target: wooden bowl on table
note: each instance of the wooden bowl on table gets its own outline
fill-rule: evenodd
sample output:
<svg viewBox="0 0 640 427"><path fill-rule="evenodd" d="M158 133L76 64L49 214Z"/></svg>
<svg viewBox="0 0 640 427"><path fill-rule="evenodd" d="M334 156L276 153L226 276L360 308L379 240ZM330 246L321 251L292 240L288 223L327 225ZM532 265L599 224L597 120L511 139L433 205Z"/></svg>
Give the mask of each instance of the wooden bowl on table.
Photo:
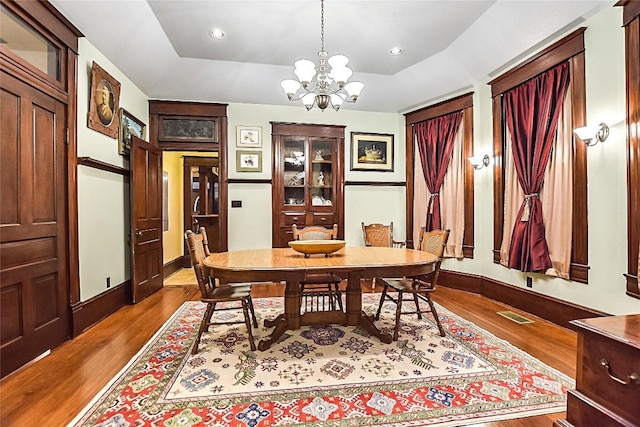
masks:
<svg viewBox="0 0 640 427"><path fill-rule="evenodd" d="M296 251L302 253L306 259L313 254L324 254L326 258L331 254L345 247L346 241L342 240L295 240L288 242L289 246Z"/></svg>

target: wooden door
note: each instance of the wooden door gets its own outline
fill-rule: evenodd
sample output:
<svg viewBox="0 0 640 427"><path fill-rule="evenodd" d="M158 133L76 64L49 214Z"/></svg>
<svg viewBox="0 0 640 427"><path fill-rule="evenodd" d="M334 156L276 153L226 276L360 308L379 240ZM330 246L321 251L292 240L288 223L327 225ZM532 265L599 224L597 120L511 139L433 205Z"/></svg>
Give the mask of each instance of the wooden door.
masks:
<svg viewBox="0 0 640 427"><path fill-rule="evenodd" d="M68 228L66 218L67 195L66 176L66 105L6 73L0 72L0 105L1 127L0 184L2 199L0 206L0 311L1 315L0 354L1 376L8 374L44 352L62 343L70 337L68 255Z"/></svg>
<svg viewBox="0 0 640 427"><path fill-rule="evenodd" d="M162 237L162 150L134 136L130 153L131 183L131 210L132 274L132 298L134 303L138 302L161 288L163 275Z"/></svg>

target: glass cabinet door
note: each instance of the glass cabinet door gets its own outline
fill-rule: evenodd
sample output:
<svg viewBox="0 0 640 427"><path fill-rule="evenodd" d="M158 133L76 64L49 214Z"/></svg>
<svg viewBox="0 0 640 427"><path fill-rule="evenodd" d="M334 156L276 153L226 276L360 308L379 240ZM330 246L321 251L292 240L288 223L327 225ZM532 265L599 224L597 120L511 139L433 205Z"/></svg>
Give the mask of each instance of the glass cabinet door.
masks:
<svg viewBox="0 0 640 427"><path fill-rule="evenodd" d="M321 140L311 139L310 142L311 185L311 206L332 206L334 202L333 181L332 154L334 150L332 142Z"/></svg>
<svg viewBox="0 0 640 427"><path fill-rule="evenodd" d="M284 205L302 206L305 205L306 197L306 164L305 143L305 139L293 139L289 138L284 140L283 149L283 171Z"/></svg>

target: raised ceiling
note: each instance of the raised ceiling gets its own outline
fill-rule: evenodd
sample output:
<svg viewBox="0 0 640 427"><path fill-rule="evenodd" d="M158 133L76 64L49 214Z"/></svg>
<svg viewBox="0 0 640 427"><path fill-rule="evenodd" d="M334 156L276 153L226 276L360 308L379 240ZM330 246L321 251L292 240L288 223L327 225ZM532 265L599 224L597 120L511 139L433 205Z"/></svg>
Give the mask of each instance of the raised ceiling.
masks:
<svg viewBox="0 0 640 427"><path fill-rule="evenodd" d="M320 0L262 1L229 0L189 1L128 0L113 1L51 0L52 4L76 26L95 47L99 50L150 98L232 103L291 105L279 86L281 80L293 77L293 63L300 58L315 60L320 46ZM409 1L385 0L325 0L325 47L329 55L340 53L347 55L354 73L352 80L364 81L365 87L357 104L344 104L345 109L385 112L404 112L450 93L460 92L485 83L499 71L554 40L599 11L613 6L613 1L550 0L528 1L523 0ZM208 35L211 28L220 28L227 34L224 40L215 40ZM402 47L403 55L393 57L387 52L394 46Z"/></svg>

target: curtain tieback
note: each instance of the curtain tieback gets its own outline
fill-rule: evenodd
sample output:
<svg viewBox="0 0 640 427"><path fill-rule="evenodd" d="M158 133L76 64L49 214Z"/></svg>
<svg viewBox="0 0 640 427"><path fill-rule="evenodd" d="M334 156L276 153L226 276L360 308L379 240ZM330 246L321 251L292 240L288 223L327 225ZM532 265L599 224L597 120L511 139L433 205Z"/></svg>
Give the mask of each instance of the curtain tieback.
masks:
<svg viewBox="0 0 640 427"><path fill-rule="evenodd" d="M434 202L435 197L439 197L439 193L432 193L430 196L428 204L428 212L429 214L433 214L433 210Z"/></svg>
<svg viewBox="0 0 640 427"><path fill-rule="evenodd" d="M539 193L534 193L526 195L525 194L525 198L524 202L525 204L521 219L522 222L527 222L529 221L531 205L531 198L535 197L539 197Z"/></svg>

